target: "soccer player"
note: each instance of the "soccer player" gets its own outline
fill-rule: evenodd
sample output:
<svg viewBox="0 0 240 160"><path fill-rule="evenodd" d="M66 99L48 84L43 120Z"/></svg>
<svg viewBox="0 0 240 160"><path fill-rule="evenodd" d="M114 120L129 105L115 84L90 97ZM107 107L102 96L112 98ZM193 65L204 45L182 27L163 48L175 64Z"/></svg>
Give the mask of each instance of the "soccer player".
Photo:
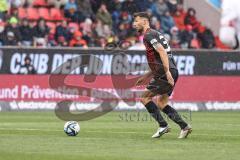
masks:
<svg viewBox="0 0 240 160"><path fill-rule="evenodd" d="M134 18L133 27L139 32L143 33L144 37L143 41L146 48L146 55L147 59L150 69L150 71L137 80L136 85L140 85L145 83L149 77L153 77L147 86L147 90L142 94L141 101L153 118L158 122L159 126L158 130L151 138L159 138L164 134L169 132L170 130L169 126L160 113L160 109L173 121L180 126L181 130L180 134L178 138L186 138L190 134L192 130L191 126L186 123L181 117L175 109L168 105L169 97L171 95L178 78L178 71L172 54L171 49L166 38L159 32L150 28L150 18L146 12L139 12L134 14ZM151 99L156 96L161 95L157 97L157 105Z"/></svg>

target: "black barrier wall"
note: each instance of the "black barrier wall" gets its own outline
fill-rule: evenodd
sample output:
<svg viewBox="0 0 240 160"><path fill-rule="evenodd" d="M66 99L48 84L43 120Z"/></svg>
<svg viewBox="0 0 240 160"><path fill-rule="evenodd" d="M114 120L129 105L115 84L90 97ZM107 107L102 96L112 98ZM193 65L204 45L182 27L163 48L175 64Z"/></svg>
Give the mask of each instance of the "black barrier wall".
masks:
<svg viewBox="0 0 240 160"><path fill-rule="evenodd" d="M63 62L69 62L65 66L59 69L55 74L68 74L70 70L71 74L99 74L97 75L124 74L139 75L144 73L148 68L144 51L133 51L111 50L94 49L90 50L73 49L45 49L23 48L0 48L0 74L24 74L22 67L24 63L25 56L29 56L36 72L36 74L52 74ZM208 51L189 50L185 51L174 51L174 56L180 75L240 75L240 53L237 51L228 52L220 51ZM97 57L103 62L100 66L92 57ZM72 71L75 65L79 66L78 68ZM89 64L88 66L85 65L87 60ZM127 57L127 63L125 62Z"/></svg>

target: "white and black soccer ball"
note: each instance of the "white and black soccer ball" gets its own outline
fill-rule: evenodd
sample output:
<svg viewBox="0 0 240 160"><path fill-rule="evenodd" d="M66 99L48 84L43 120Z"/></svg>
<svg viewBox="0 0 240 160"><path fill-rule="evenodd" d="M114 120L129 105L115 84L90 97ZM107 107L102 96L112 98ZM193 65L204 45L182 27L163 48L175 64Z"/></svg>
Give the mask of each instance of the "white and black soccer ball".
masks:
<svg viewBox="0 0 240 160"><path fill-rule="evenodd" d="M69 136L75 136L79 133L80 129L80 128L79 124L75 121L69 121L65 123L64 128L64 132Z"/></svg>

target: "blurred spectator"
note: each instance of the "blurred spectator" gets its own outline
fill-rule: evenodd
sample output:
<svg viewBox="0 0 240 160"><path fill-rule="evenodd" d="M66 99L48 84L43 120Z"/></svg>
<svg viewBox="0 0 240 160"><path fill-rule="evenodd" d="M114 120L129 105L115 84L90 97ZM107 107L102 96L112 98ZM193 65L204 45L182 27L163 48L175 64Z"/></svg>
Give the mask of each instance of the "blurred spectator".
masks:
<svg viewBox="0 0 240 160"><path fill-rule="evenodd" d="M11 17L15 17L19 22L20 18L19 20L18 8L11 8L11 9L7 16L11 15Z"/></svg>
<svg viewBox="0 0 240 160"><path fill-rule="evenodd" d="M4 36L5 27L5 23L0 20L0 46L4 45L3 44Z"/></svg>
<svg viewBox="0 0 240 160"><path fill-rule="evenodd" d="M54 6L56 8L60 8L65 5L68 1L69 0L47 0L47 4L51 6Z"/></svg>
<svg viewBox="0 0 240 160"><path fill-rule="evenodd" d="M32 45L33 37L33 29L30 27L28 19L24 19L23 18L22 23L19 28L21 36L21 41L23 46L30 46Z"/></svg>
<svg viewBox="0 0 240 160"><path fill-rule="evenodd" d="M77 2L78 9L80 10L84 18L88 18L93 17L94 13L93 13L90 0L79 0L75 1Z"/></svg>
<svg viewBox="0 0 240 160"><path fill-rule="evenodd" d="M44 38L38 38L34 39L34 47L47 47L48 45L47 41L48 43L48 37Z"/></svg>
<svg viewBox="0 0 240 160"><path fill-rule="evenodd" d="M20 0L10 0L10 3L11 7L16 8L18 8L24 5L24 1Z"/></svg>
<svg viewBox="0 0 240 160"><path fill-rule="evenodd" d="M132 21L132 17L131 16L128 12L122 12L120 19L121 23L128 24L130 25Z"/></svg>
<svg viewBox="0 0 240 160"><path fill-rule="evenodd" d="M178 11L180 12L180 14L185 15L186 14L183 7L183 4L179 3L180 4L177 4L176 8L177 6L176 11ZM183 17L183 19L184 19L184 18Z"/></svg>
<svg viewBox="0 0 240 160"><path fill-rule="evenodd" d="M200 48L200 44L198 38L197 40L197 36L195 33L194 36L192 40L191 39L190 48L193 49L199 49Z"/></svg>
<svg viewBox="0 0 240 160"><path fill-rule="evenodd" d="M7 31L9 32L5 32L7 33L5 37L4 35L3 41L3 45L8 46L17 46L18 44L18 42L15 35L14 36L14 32L10 31Z"/></svg>
<svg viewBox="0 0 240 160"><path fill-rule="evenodd" d="M66 47L68 46L68 42L66 40L64 36L59 36L57 40L56 39L57 45L55 46L59 46Z"/></svg>
<svg viewBox="0 0 240 160"><path fill-rule="evenodd" d="M179 30L177 27L173 27L170 32L171 34L171 38L170 43L172 48L181 48L180 43L181 39L180 35Z"/></svg>
<svg viewBox="0 0 240 160"><path fill-rule="evenodd" d="M153 2L150 2L154 0L134 0L134 2L136 5L137 9L139 12L143 12L150 8L152 3Z"/></svg>
<svg viewBox="0 0 240 160"><path fill-rule="evenodd" d="M80 24L80 26L84 35L85 35L89 32L92 32L92 25L93 23L91 19L90 18L86 18L84 22Z"/></svg>
<svg viewBox="0 0 240 160"><path fill-rule="evenodd" d="M191 25L187 25L185 30L184 30L180 33L180 37L181 41L180 40L181 48L191 48L191 41L192 41L194 37L194 33Z"/></svg>
<svg viewBox="0 0 240 160"><path fill-rule="evenodd" d="M178 6L177 4L177 9L175 13L173 14L173 18L177 27L181 30L185 29L184 19L185 17L185 12L183 11L183 7L180 3Z"/></svg>
<svg viewBox="0 0 240 160"><path fill-rule="evenodd" d="M96 18L101 21L103 25L108 25L110 29L111 27L112 29L112 18L110 14L107 9L105 4L102 4L99 9L97 13Z"/></svg>
<svg viewBox="0 0 240 160"><path fill-rule="evenodd" d="M119 48L124 49L125 50L130 48L132 44L130 41L122 41L120 44Z"/></svg>
<svg viewBox="0 0 240 160"><path fill-rule="evenodd" d="M62 40L64 37L64 41L69 41L71 37L70 36L69 30L68 27L68 22L65 20L64 20L60 23L62 24L60 24L56 27L56 31L54 37L55 35L55 39L57 42L60 38Z"/></svg>
<svg viewBox="0 0 240 160"><path fill-rule="evenodd" d="M83 37L82 37L87 43L88 47L95 47L95 38L93 34L94 33L90 31L90 32L85 33Z"/></svg>
<svg viewBox="0 0 240 160"><path fill-rule="evenodd" d="M215 46L215 39L213 34L211 30L208 28L201 26L199 28L199 33L197 34L197 38L199 39L201 46L201 48L210 49L214 48Z"/></svg>
<svg viewBox="0 0 240 160"><path fill-rule="evenodd" d="M64 13L66 18L70 18L72 20L70 21L77 22L78 20L77 9L77 5L75 0L69 0L66 4L64 8Z"/></svg>
<svg viewBox="0 0 240 160"><path fill-rule="evenodd" d="M103 25L102 26L101 21L98 21L96 28L96 32L98 37L103 37L108 38L111 34L111 30L108 25Z"/></svg>
<svg viewBox="0 0 240 160"><path fill-rule="evenodd" d="M97 12L101 4L103 3L102 0L91 0L91 3L92 9L95 15L96 15ZM109 3L109 2L108 1L108 3ZM111 3L110 2L110 4L111 4Z"/></svg>
<svg viewBox="0 0 240 160"><path fill-rule="evenodd" d="M21 66L20 73L23 74L36 74L36 71L33 65L32 66L32 61L30 57L28 56L26 56L24 60L24 64L22 65Z"/></svg>
<svg viewBox="0 0 240 160"><path fill-rule="evenodd" d="M142 35L138 37L137 38L135 42L134 40L134 44L130 47L127 49L132 50L142 50L146 49L143 43L143 35Z"/></svg>
<svg viewBox="0 0 240 160"><path fill-rule="evenodd" d="M161 20L161 27L164 33L170 34L170 32L171 28L175 26L175 23L172 17L173 16L171 16L169 11L166 11L162 17Z"/></svg>
<svg viewBox="0 0 240 160"><path fill-rule="evenodd" d="M107 41L109 43L114 43L117 44L115 43L119 42L119 40L117 36L112 33L111 34L108 38Z"/></svg>
<svg viewBox="0 0 240 160"><path fill-rule="evenodd" d="M156 30L162 33L164 33L164 31L162 30L160 21L156 20L158 19L153 18L152 21L152 27Z"/></svg>
<svg viewBox="0 0 240 160"><path fill-rule="evenodd" d="M113 26L112 28L114 33L118 32L117 31L118 26L120 22L120 18L121 14L122 2L121 4L120 0L114 0L113 5L110 5L110 11L112 14Z"/></svg>
<svg viewBox="0 0 240 160"><path fill-rule="evenodd" d="M75 0L68 0L66 4L65 5L64 9L67 10L74 9L76 12L77 8L77 5Z"/></svg>
<svg viewBox="0 0 240 160"><path fill-rule="evenodd" d="M50 31L47 25L46 24L45 20L41 18L42 19L39 19L37 24L34 28L34 46L43 46L41 47L47 46L47 40L49 32Z"/></svg>
<svg viewBox="0 0 240 160"><path fill-rule="evenodd" d="M166 2L168 7L171 14L174 14L176 12L177 8L177 4L178 4L177 0L167 0Z"/></svg>
<svg viewBox="0 0 240 160"><path fill-rule="evenodd" d="M53 33L49 33L47 38L47 42L48 42L47 46L51 47L52 46L57 46L58 44L58 43L55 39L55 35Z"/></svg>
<svg viewBox="0 0 240 160"><path fill-rule="evenodd" d="M20 46L21 37L22 39L20 32L18 24L18 22L17 18L13 17L12 16L9 20L9 22L5 29L5 33L12 32L14 36L14 38L17 42Z"/></svg>
<svg viewBox="0 0 240 160"><path fill-rule="evenodd" d="M0 19L3 19L4 21L5 17L5 16L8 11L8 5L7 0L0 0Z"/></svg>
<svg viewBox="0 0 240 160"><path fill-rule="evenodd" d="M198 22L196 17L196 13L195 9L191 8L189 8L185 17L184 22L185 25L191 25L194 31L197 31L197 29L199 26L199 22Z"/></svg>
<svg viewBox="0 0 240 160"><path fill-rule="evenodd" d="M100 37L97 39L96 46L99 47L105 48L104 47L106 46L107 42L105 38L106 37Z"/></svg>
<svg viewBox="0 0 240 160"><path fill-rule="evenodd" d="M22 0L23 3L25 7L32 7L33 5L34 0Z"/></svg>
<svg viewBox="0 0 240 160"><path fill-rule="evenodd" d="M37 22L33 21L28 21L29 25L30 28L33 29L35 28L33 27L35 27Z"/></svg>
<svg viewBox="0 0 240 160"><path fill-rule="evenodd" d="M157 20L161 20L161 16L163 16L166 11L169 11L168 7L165 1L163 0L158 0L154 3L153 4L151 7L151 11L152 9L153 15L154 15L159 19Z"/></svg>
<svg viewBox="0 0 240 160"><path fill-rule="evenodd" d="M95 31L96 31L97 38L98 37L104 37L105 35L104 34L104 30L102 22L103 21L97 20L94 24L93 26Z"/></svg>
<svg viewBox="0 0 240 160"><path fill-rule="evenodd" d="M74 35L71 41L70 42L70 47L80 47L87 48L87 44L86 41L82 39L82 33L80 31L76 31L74 34Z"/></svg>
<svg viewBox="0 0 240 160"><path fill-rule="evenodd" d="M107 7L110 13L114 14L114 12L117 12L120 16L120 12L122 12L122 5L121 0L112 0L112 3L109 4L112 4L107 6Z"/></svg>
<svg viewBox="0 0 240 160"><path fill-rule="evenodd" d="M118 32L119 33L117 33L120 40L122 40L126 38L128 34L128 30L124 27L126 27L124 23L122 23L119 25Z"/></svg>
<svg viewBox="0 0 240 160"><path fill-rule="evenodd" d="M132 29L131 29L132 23L131 25L132 19L131 15L127 12L122 12L120 17L119 18L119 22L116 28L113 28L114 33L118 33L120 28L120 25L124 25L124 28L128 34ZM119 39L122 39L123 34L122 36L122 34L118 36L122 37Z"/></svg>
<svg viewBox="0 0 240 160"><path fill-rule="evenodd" d="M128 13L132 14L139 11L138 6L137 8L136 2L133 1L135 0L125 0L122 4L122 11L125 12L130 12ZM142 3L142 0L141 1Z"/></svg>

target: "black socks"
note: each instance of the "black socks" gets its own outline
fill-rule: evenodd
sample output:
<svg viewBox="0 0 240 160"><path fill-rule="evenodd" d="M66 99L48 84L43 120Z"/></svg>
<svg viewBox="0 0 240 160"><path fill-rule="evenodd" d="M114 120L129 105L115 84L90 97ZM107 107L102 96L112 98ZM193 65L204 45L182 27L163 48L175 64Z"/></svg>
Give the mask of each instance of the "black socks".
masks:
<svg viewBox="0 0 240 160"><path fill-rule="evenodd" d="M169 118L179 125L181 129L185 129L183 128L187 127L187 124L181 117L177 112L175 109L168 105L162 110L165 114L167 114Z"/></svg>
<svg viewBox="0 0 240 160"><path fill-rule="evenodd" d="M160 127L166 127L168 125L166 121L164 119L160 113L160 111L156 104L153 102L151 101L145 105L146 108L151 115L158 123ZM188 124L184 121L175 109L168 105L162 110L166 115L168 115L169 118L179 125L181 129L182 129L186 128Z"/></svg>
<svg viewBox="0 0 240 160"><path fill-rule="evenodd" d="M160 113L160 110L159 109L154 102L151 101L145 105L146 108L151 115L158 123L160 127L166 127L168 125L166 121L164 119Z"/></svg>

